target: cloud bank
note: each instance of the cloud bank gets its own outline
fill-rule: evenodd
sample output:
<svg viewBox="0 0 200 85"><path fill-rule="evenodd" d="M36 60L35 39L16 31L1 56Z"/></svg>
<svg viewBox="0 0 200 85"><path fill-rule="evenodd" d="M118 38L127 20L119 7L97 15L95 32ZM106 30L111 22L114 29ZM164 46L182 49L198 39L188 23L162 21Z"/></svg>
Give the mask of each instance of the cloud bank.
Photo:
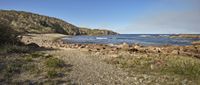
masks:
<svg viewBox="0 0 200 85"><path fill-rule="evenodd" d="M187 33L194 34L192 33L199 34L200 34L200 0L175 0L176 2L169 0L167 2L171 2L177 3L183 5L188 5L183 7L185 7L185 8L178 10L170 10L156 11L155 13L151 14L146 14L146 15L141 17L138 19L133 21L131 25L126 28L126 29L121 32L126 33L142 33L149 34L154 33L152 34L159 33L163 34L176 33ZM161 2L165 2L167 1L164 0Z"/></svg>

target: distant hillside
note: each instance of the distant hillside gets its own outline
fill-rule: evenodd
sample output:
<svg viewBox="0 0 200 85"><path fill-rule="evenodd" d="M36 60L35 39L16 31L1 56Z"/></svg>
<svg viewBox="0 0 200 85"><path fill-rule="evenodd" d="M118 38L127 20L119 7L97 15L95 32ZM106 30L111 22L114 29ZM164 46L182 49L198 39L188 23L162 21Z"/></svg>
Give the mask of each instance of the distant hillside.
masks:
<svg viewBox="0 0 200 85"><path fill-rule="evenodd" d="M170 38L193 38L200 39L200 35L198 34L178 34L170 36Z"/></svg>
<svg viewBox="0 0 200 85"><path fill-rule="evenodd" d="M79 27L79 29L81 33L81 34L86 35L114 35L118 33L108 30L104 30L100 29L102 30L98 29L94 29L84 28Z"/></svg>
<svg viewBox="0 0 200 85"><path fill-rule="evenodd" d="M59 33L69 35L107 35L118 34L116 33L111 31L105 30L93 30L84 28L84 31L83 29L73 25L60 19L55 18L41 15L27 12L21 11L0 10L0 23L4 24L4 25L8 26L12 29L18 32L23 33Z"/></svg>

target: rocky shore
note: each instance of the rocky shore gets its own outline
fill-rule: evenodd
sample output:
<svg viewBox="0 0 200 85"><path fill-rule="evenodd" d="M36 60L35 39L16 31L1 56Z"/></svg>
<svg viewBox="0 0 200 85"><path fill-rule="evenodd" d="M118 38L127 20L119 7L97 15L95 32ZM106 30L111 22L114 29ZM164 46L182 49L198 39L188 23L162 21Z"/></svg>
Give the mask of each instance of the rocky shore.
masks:
<svg viewBox="0 0 200 85"><path fill-rule="evenodd" d="M63 37L66 35L56 34L29 34L31 35L22 36L21 41L25 43L26 44L33 44L33 43L39 46L40 47L50 48L67 49L71 48L72 49L79 49L84 51L93 52L104 54L114 54L120 51L125 51L131 54L138 53L143 53L147 54L151 53L160 54L166 54L171 55L169 54L182 55L186 55L195 57L200 58L200 45L198 44L191 45L185 46L174 46L170 45L162 46L144 46L137 44L130 45L125 43L116 45L114 44L71 44L65 43L60 39L58 38Z"/></svg>
<svg viewBox="0 0 200 85"><path fill-rule="evenodd" d="M200 38L200 35L198 34L176 34L178 35L173 35L169 37L172 38L192 38L195 39L193 38L198 39Z"/></svg>

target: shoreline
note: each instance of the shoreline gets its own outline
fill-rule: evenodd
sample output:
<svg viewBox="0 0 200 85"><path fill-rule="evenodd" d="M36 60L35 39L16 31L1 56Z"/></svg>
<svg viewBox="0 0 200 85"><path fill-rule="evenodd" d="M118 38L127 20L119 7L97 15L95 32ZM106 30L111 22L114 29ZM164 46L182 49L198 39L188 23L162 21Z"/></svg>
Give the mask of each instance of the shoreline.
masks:
<svg viewBox="0 0 200 85"><path fill-rule="evenodd" d="M113 54L118 52L119 51L125 51L131 54L138 53L142 53L147 54L151 53L162 54L168 54L183 55L194 56L192 57L200 58L200 45L198 44L184 46L170 45L152 46L145 46L138 44L136 44L130 45L126 43L120 44L83 44L76 44L72 43L72 44L65 43L62 39L64 37L71 37L67 35L57 34L28 34L32 36L28 36L24 35L21 40L23 42L26 44L29 44L34 43L41 47L49 48L64 49L77 49L90 52L96 52L104 54L108 54L109 53Z"/></svg>

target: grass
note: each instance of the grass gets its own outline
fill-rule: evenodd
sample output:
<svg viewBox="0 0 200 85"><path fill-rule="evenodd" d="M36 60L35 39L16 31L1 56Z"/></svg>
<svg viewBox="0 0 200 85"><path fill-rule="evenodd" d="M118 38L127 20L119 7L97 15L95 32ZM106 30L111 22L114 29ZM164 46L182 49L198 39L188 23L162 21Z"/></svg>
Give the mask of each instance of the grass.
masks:
<svg viewBox="0 0 200 85"><path fill-rule="evenodd" d="M19 56L16 58L11 59L4 61L6 62L1 62L4 63L2 70L0 72L3 76L4 78L9 79L13 77L15 75L17 75L24 72L29 71L33 71L35 68L34 64L30 63L29 64L29 60L27 60Z"/></svg>
<svg viewBox="0 0 200 85"><path fill-rule="evenodd" d="M46 67L47 71L47 74L46 74L48 78L53 78L58 77L58 73L61 73L65 64L64 61L61 60L57 58L51 57L47 59L44 63Z"/></svg>
<svg viewBox="0 0 200 85"><path fill-rule="evenodd" d="M0 48L0 53L26 53L30 51L30 49L26 46L21 46L13 44L4 44L6 45L1 45Z"/></svg>
<svg viewBox="0 0 200 85"><path fill-rule="evenodd" d="M60 60L61 59L56 58L52 55L47 54L39 52L36 52L32 53L28 55L24 56L24 61L31 62L34 60L32 59L37 59L44 60L40 62L44 63L39 66L43 66L44 64L44 68L43 69L39 69L42 71L48 73L45 75L49 78L53 78L58 77L58 73L62 71L61 70L65 64L64 61ZM36 69L32 70L37 72L40 70L38 69L39 70ZM34 65L33 67L35 67Z"/></svg>
<svg viewBox="0 0 200 85"><path fill-rule="evenodd" d="M35 53L31 53L30 56L33 58L37 58L45 56L44 55L44 53L34 52Z"/></svg>
<svg viewBox="0 0 200 85"><path fill-rule="evenodd" d="M172 60L173 59L169 59L168 62L167 66L161 71L166 72L168 72L174 74L176 74L184 76L191 78L200 78L200 60L194 58L184 57L176 57L176 58Z"/></svg>
<svg viewBox="0 0 200 85"><path fill-rule="evenodd" d="M47 73L47 77L50 78L54 78L58 76L58 72L55 70L49 70Z"/></svg>
<svg viewBox="0 0 200 85"><path fill-rule="evenodd" d="M112 58L105 61L108 62L108 63L117 65L117 66L122 68L127 69L130 71L128 72L133 72L145 74L156 75L165 75L174 76L178 76L181 78L186 78L191 80L198 81L200 78L200 60L196 58L186 56L168 55L160 55L152 54L148 55L142 54L138 54L133 56L127 55L120 55L120 56L116 58Z"/></svg>
<svg viewBox="0 0 200 85"><path fill-rule="evenodd" d="M5 56L1 56L0 54L0 80L6 81L8 82L12 81L12 80L14 77L19 75L23 73L28 73L28 75L35 75L46 74L42 76L46 76L50 79L57 77L59 77L58 74L63 72L66 70L62 70L64 65L65 65L64 61L61 60L57 58L55 58L55 56L39 52L35 52L31 53L30 52L24 53L24 49L26 52L27 50L20 46L14 45L7 45L3 47L1 47L1 53L3 53L2 50L4 50L4 54L6 54ZM9 53L12 52L14 53Z"/></svg>

